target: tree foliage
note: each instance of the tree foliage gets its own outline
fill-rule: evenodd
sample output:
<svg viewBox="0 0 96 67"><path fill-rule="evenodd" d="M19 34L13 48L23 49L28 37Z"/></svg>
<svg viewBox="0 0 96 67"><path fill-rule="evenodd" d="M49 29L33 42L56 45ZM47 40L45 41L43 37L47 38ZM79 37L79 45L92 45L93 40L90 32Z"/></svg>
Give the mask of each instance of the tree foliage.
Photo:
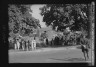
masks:
<svg viewBox="0 0 96 67"><path fill-rule="evenodd" d="M45 32L43 32L42 34L41 32L40 39L42 41L46 38L48 38L48 34Z"/></svg>
<svg viewBox="0 0 96 67"><path fill-rule="evenodd" d="M72 31L73 30L77 30L75 31L80 30L87 30L88 28L88 5L86 4L48 4L42 8L41 9L42 13L41 11L41 15L45 16L43 17L43 21L45 22L47 26L51 26L50 25L52 26L55 31L57 27L57 31L60 30L58 31L63 31L66 27L70 27Z"/></svg>
<svg viewBox="0 0 96 67"><path fill-rule="evenodd" d="M9 23L8 21L9 27L9 33L13 33L14 34L18 33L22 35L24 35L28 34L33 33L33 30L39 27L40 27L39 20L38 20L31 16L32 15L28 12L31 12L30 5L14 5L10 4L9 6L8 4L8 9Z"/></svg>

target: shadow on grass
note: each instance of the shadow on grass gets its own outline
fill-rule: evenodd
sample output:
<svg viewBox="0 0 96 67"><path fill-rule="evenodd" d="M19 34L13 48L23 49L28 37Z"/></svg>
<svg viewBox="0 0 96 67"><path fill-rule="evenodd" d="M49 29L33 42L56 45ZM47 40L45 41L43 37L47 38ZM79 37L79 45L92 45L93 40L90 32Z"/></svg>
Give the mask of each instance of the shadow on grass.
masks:
<svg viewBox="0 0 96 67"><path fill-rule="evenodd" d="M85 61L85 59L81 58L71 58L59 59L51 58L49 59L55 60L66 61L72 61L70 62L75 61Z"/></svg>

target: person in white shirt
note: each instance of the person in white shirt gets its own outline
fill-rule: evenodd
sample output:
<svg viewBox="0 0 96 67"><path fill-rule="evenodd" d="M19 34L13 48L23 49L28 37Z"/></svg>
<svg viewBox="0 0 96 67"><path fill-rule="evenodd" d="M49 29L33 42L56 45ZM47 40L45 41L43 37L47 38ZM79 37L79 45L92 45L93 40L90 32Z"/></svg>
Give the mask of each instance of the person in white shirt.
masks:
<svg viewBox="0 0 96 67"><path fill-rule="evenodd" d="M31 48L33 51L33 39L31 42Z"/></svg>
<svg viewBox="0 0 96 67"><path fill-rule="evenodd" d="M17 43L13 44L15 45L15 51L17 48Z"/></svg>
<svg viewBox="0 0 96 67"><path fill-rule="evenodd" d="M34 36L33 45L33 49L36 49L36 41Z"/></svg>
<svg viewBox="0 0 96 67"><path fill-rule="evenodd" d="M19 51L20 46L19 39L18 40L17 38L16 42L15 46L16 44L15 49L16 47Z"/></svg>
<svg viewBox="0 0 96 67"><path fill-rule="evenodd" d="M36 49L36 41L34 36L34 40L32 40L31 46L32 50Z"/></svg>
<svg viewBox="0 0 96 67"><path fill-rule="evenodd" d="M28 41L26 41L26 49L28 52Z"/></svg>
<svg viewBox="0 0 96 67"><path fill-rule="evenodd" d="M46 46L46 38L44 38L44 43Z"/></svg>

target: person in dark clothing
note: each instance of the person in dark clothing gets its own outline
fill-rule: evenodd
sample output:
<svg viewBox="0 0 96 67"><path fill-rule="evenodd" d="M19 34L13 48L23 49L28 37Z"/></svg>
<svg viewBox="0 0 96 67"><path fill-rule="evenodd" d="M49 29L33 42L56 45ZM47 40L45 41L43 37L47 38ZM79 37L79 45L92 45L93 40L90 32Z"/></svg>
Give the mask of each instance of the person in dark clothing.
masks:
<svg viewBox="0 0 96 67"><path fill-rule="evenodd" d="M51 46L53 46L53 38L51 41Z"/></svg>
<svg viewBox="0 0 96 67"><path fill-rule="evenodd" d="M87 50L86 45L81 45L81 48L84 55L85 60L89 58L88 53L88 48ZM87 58L86 56L87 54Z"/></svg>
<svg viewBox="0 0 96 67"><path fill-rule="evenodd" d="M59 37L56 36L55 39L55 45L59 45Z"/></svg>
<svg viewBox="0 0 96 67"><path fill-rule="evenodd" d="M48 38L46 38L46 45L50 44L49 43Z"/></svg>
<svg viewBox="0 0 96 67"><path fill-rule="evenodd" d="M81 43L81 49L84 55L85 60L88 59L89 59L89 55L88 54L89 51L88 44L84 43L84 40L82 40ZM86 57L86 55L87 55L87 56Z"/></svg>
<svg viewBox="0 0 96 67"><path fill-rule="evenodd" d="M28 52L28 41L26 41L26 49Z"/></svg>
<svg viewBox="0 0 96 67"><path fill-rule="evenodd" d="M54 45L57 45L57 37L55 37L54 41Z"/></svg>
<svg viewBox="0 0 96 67"><path fill-rule="evenodd" d="M61 44L64 45L63 42L63 35L61 39Z"/></svg>

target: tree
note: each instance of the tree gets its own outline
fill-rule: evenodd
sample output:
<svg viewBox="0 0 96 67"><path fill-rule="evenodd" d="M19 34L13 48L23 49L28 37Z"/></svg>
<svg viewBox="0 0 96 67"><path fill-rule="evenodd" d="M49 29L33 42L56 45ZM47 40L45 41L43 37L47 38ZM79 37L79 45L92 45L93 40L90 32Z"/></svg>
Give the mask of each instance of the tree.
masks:
<svg viewBox="0 0 96 67"><path fill-rule="evenodd" d="M50 24L55 31L57 27L57 31L60 30L58 31L63 31L66 27L70 27L71 30L75 30L75 31L79 30L83 30L82 29L87 31L89 29L88 24L89 24L88 21L88 5L86 4L48 4L42 8L41 9L41 15L45 16L43 17L43 21L45 22L47 26L50 26Z"/></svg>
<svg viewBox="0 0 96 67"><path fill-rule="evenodd" d="M33 33L32 31L37 28L40 27L39 20L38 20L31 16L32 15L28 12L31 12L30 6L32 5L10 5L12 4L8 5L8 9L9 23L8 21L9 27L9 33L17 34L18 33L22 35Z"/></svg>
<svg viewBox="0 0 96 67"><path fill-rule="evenodd" d="M41 36L40 36L42 41L46 38L48 38L48 36L45 30L42 34L41 32Z"/></svg>

